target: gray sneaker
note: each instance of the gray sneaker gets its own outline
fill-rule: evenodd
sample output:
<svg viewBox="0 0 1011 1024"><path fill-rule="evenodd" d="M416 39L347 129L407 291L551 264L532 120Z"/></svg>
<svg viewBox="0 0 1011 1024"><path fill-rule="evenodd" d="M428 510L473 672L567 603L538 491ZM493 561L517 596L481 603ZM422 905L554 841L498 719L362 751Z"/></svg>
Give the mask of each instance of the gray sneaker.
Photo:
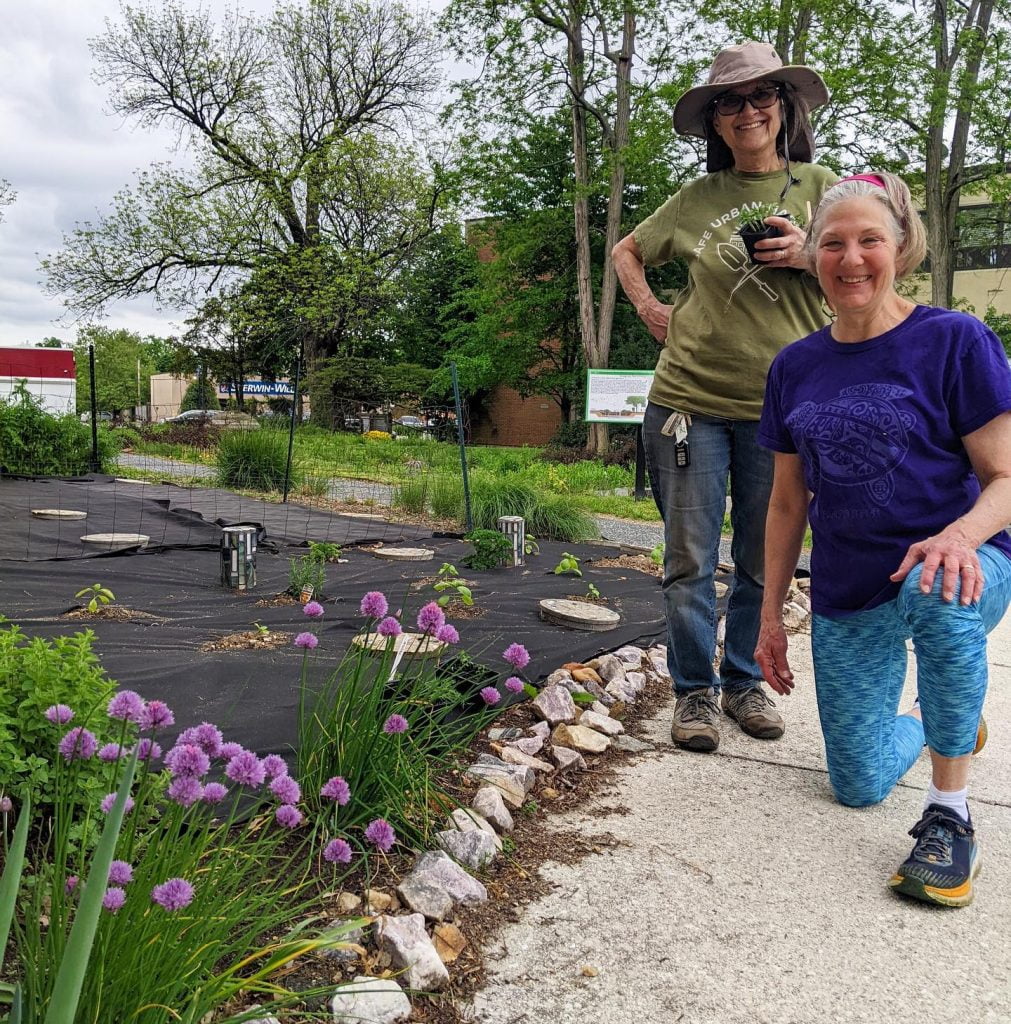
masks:
<svg viewBox="0 0 1011 1024"><path fill-rule="evenodd" d="M686 749L701 752L711 752L716 750L719 744L719 733L718 728L719 708L714 688L701 688L677 695L671 730L671 736L674 743Z"/></svg>
<svg viewBox="0 0 1011 1024"><path fill-rule="evenodd" d="M721 702L724 713L739 724L743 731L753 737L763 739L779 739L785 731L785 724L783 718L775 708L774 702L759 684L751 687L722 692Z"/></svg>

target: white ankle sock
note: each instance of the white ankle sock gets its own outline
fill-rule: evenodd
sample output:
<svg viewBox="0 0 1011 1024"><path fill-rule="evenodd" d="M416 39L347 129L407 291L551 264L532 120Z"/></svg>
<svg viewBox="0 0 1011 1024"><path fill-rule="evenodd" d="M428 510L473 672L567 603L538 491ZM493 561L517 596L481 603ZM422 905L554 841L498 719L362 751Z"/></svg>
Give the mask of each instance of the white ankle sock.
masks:
<svg viewBox="0 0 1011 1024"><path fill-rule="evenodd" d="M941 805L956 812L965 822L969 822L969 815L967 803L967 787L957 791L943 791L936 788L932 781L928 787L924 803L924 809L931 804Z"/></svg>

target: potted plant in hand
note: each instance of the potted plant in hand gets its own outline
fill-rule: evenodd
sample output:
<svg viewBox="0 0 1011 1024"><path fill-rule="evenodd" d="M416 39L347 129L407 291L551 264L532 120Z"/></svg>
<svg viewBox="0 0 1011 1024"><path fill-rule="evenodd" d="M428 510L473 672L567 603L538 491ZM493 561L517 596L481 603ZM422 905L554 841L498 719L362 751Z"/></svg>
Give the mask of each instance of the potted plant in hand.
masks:
<svg viewBox="0 0 1011 1024"><path fill-rule="evenodd" d="M745 211L738 223L738 232L744 243L749 255L754 262L763 262L755 260L755 243L760 240L778 237L783 233L778 227L764 223L767 217L777 216L792 220L790 213L781 212L777 203L761 203Z"/></svg>

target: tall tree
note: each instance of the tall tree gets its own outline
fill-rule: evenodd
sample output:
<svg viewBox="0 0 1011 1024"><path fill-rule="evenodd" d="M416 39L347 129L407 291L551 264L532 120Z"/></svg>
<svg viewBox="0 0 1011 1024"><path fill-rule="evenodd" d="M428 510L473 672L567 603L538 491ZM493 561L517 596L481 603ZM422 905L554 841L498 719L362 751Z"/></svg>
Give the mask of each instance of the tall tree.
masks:
<svg viewBox="0 0 1011 1024"><path fill-rule="evenodd" d="M143 126L173 125L196 155L191 169L157 164L116 197L111 211L97 223L80 225L65 240L65 249L43 262L51 291L65 293L72 309L92 313L114 300L147 293L168 304L197 306L200 295L265 267L352 269L351 278L334 285L344 305L334 309L335 294L304 296L299 315L309 358L340 352L362 296L361 276L379 280L434 228L440 212L442 186L435 169L425 170L422 151L402 145L437 82L437 44L426 20L391 0L310 0L303 6L280 3L269 18L259 19L234 11L216 25L207 10L188 11L176 4L122 8L121 20L92 43L99 81L109 87L114 112Z"/></svg>
<svg viewBox="0 0 1011 1024"><path fill-rule="evenodd" d="M637 41L667 38L658 5L652 2L633 5L627 0L453 0L443 18L459 56L481 56L483 72L461 89L452 115L473 126L476 137L490 129L504 138L518 132L529 117L565 109L570 121L571 201L580 340L587 367L608 366L617 284L609 252L622 233L627 158L636 103L656 101L658 94L646 86L667 63L660 51L645 62L638 92L632 78ZM590 210L593 196L606 196L601 257L595 262ZM606 427L594 424L589 443L591 452L606 448Z"/></svg>
<svg viewBox="0 0 1011 1024"><path fill-rule="evenodd" d="M15 201L16 195L9 181L5 179L0 179L0 222L2 222L4 215L4 208Z"/></svg>
<svg viewBox="0 0 1011 1024"><path fill-rule="evenodd" d="M144 341L139 334L123 329L116 329L95 325L89 325L79 330L74 347L78 372L77 401L78 411L90 410L89 346L93 346L95 357L96 401L98 411L117 414L148 402L150 398L150 377L155 368L154 361L157 348Z"/></svg>

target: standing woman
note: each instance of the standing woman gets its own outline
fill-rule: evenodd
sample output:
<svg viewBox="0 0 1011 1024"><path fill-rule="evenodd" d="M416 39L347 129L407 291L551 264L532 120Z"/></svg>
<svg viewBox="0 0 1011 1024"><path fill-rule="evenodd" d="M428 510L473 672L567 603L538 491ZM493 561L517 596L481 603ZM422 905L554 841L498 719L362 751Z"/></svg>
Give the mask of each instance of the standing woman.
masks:
<svg viewBox="0 0 1011 1024"><path fill-rule="evenodd" d="M986 741L981 712L987 685L986 638L1011 600L1011 540L1004 528L1011 520L1011 371L999 341L980 321L962 313L915 304L895 291L895 282L915 270L925 255L924 231L905 184L892 174L847 178L826 192L809 229L808 243L821 287L836 316L835 323L786 348L772 363L759 437L775 454L775 478L767 525L766 588L757 656L769 685L784 696L793 689L781 604L800 551L806 520L812 528L812 644L817 696L831 784L840 802L856 807L882 801L928 745L933 769L922 815L911 831L917 843L888 884L915 899L953 907L970 903L978 853L966 796L971 755ZM912 637L917 657L918 700L907 713L896 716L906 670L906 639Z"/></svg>
<svg viewBox="0 0 1011 1024"><path fill-rule="evenodd" d="M837 176L814 162L809 110L829 100L823 80L810 68L784 65L772 45L750 42L721 51L712 64L707 85L687 90L674 109L675 130L707 140L707 174L683 188L613 248L614 266L624 289L652 336L662 344L642 429L652 490L664 521L665 545L663 591L668 631L667 657L676 695L672 740L687 749L712 752L719 744L720 691L724 711L751 736L771 740L782 736L785 724L763 687L754 655L762 599L764 522L772 476L772 457L755 443L768 365L784 344L826 323L815 282L804 272L804 233L798 224ZM717 677L713 665L716 642L715 576L729 480L735 573L728 605L723 659ZM678 258L687 262L689 282L671 306L660 303L646 282L645 269ZM782 235L758 242L757 263L751 260L737 230L751 208L771 202L782 216L765 217Z"/></svg>

